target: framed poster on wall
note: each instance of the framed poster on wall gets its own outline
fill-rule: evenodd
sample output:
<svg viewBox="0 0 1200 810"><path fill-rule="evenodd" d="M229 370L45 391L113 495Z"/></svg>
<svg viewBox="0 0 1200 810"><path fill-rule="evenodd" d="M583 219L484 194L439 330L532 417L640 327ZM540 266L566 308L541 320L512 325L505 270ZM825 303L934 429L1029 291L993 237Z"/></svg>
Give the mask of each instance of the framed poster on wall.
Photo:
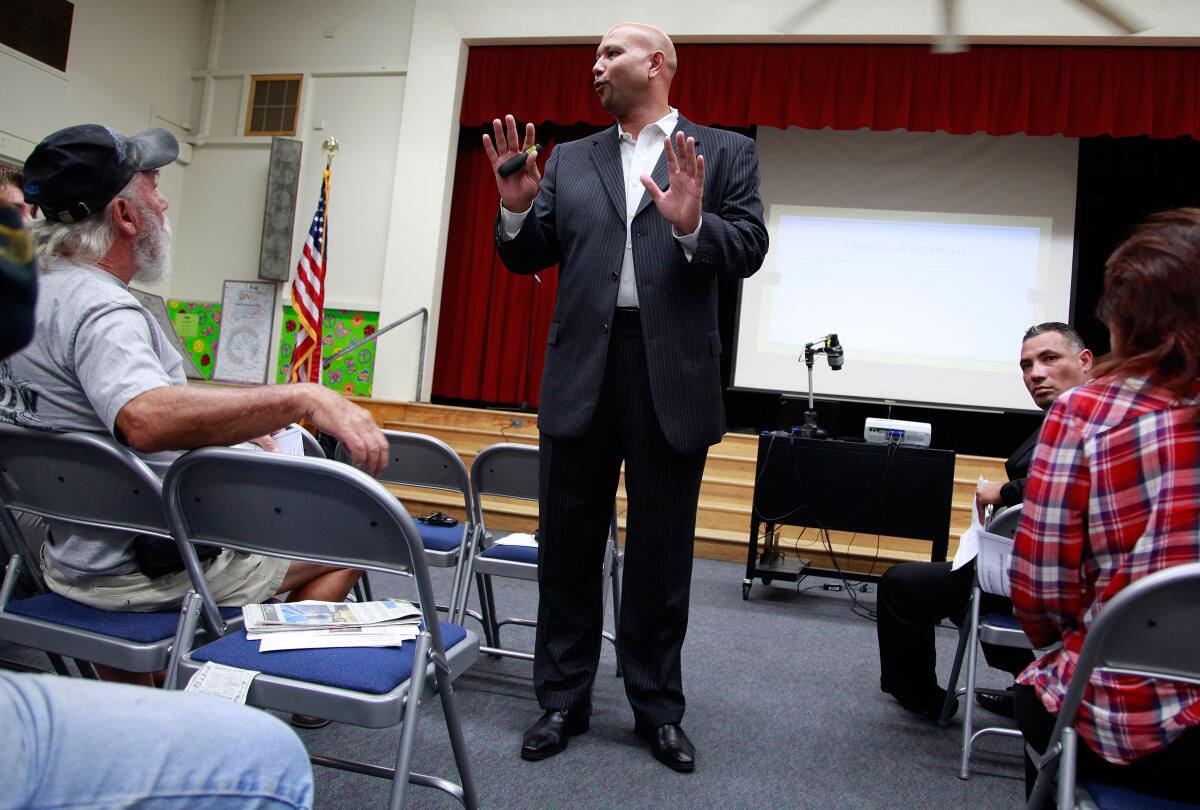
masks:
<svg viewBox="0 0 1200 810"><path fill-rule="evenodd" d="M278 286L274 282L226 280L223 289L221 315L221 336L212 380L220 382L251 383L266 383Z"/></svg>

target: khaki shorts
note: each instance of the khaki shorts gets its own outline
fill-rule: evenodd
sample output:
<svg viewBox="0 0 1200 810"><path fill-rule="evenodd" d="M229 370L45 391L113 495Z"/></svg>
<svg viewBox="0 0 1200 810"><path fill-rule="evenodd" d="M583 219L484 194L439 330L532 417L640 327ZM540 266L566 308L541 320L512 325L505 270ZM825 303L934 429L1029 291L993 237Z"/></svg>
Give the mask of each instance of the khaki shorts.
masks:
<svg viewBox="0 0 1200 810"><path fill-rule="evenodd" d="M152 579L139 572L92 578L83 583L75 583L65 578L42 551L43 576L50 590L72 600L103 610L143 612L178 608L192 585L185 570ZM286 559L241 553L225 550L218 556L201 564L208 585L218 605L235 607L265 601L277 593L291 563Z"/></svg>

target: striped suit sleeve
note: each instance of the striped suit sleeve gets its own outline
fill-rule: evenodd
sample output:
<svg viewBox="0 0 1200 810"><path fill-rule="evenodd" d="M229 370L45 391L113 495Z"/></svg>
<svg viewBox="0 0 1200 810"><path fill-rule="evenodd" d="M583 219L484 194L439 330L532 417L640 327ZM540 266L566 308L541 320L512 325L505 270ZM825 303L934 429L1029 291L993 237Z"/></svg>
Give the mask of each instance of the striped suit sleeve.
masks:
<svg viewBox="0 0 1200 810"><path fill-rule="evenodd" d="M720 196L719 210L704 212L698 243L691 263L710 269L720 275L735 278L747 278L761 267L768 247L768 239L763 217L763 207L759 192L760 178L756 145L751 138L737 137L729 150L731 163L723 172L726 182Z"/></svg>

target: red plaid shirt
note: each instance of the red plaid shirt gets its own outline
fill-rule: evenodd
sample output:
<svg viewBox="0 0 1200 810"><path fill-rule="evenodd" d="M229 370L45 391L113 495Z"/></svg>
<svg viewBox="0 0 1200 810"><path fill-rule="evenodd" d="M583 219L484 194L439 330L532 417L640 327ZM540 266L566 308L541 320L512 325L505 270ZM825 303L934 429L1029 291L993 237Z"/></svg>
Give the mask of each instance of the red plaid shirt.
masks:
<svg viewBox="0 0 1200 810"><path fill-rule="evenodd" d="M1200 560L1200 423L1193 408L1200 404L1200 382L1183 400L1141 378L1102 378L1060 396L1047 415L1027 480L1023 515L1015 541L1011 574L1012 598L1020 624L1036 645L1047 646L1061 640L1062 647L1041 657L1021 674L1017 681L1035 688L1048 712L1058 713L1090 625L1107 602L1127 585L1158 569ZM1190 726L1200 725L1200 688L1159 680L1094 673L1081 706L1076 728L1089 746L1108 761L1124 764L1163 748Z"/></svg>

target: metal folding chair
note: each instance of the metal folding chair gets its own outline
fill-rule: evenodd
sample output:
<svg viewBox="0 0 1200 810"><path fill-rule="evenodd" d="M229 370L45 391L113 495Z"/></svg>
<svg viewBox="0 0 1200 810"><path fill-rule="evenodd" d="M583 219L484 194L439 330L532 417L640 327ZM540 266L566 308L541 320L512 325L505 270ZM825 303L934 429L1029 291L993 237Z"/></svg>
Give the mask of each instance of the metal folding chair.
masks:
<svg viewBox="0 0 1200 810"><path fill-rule="evenodd" d="M988 735L1021 737L1020 731L1014 728L991 726L974 729L975 695L980 693L997 695L1004 694L1003 690L984 688L977 685L979 644L984 643L1000 646L1032 649L1032 645L1011 613L981 613L982 591L976 574L972 588L967 617L960 629L958 645L940 721L942 725L948 724L954 699L961 696L966 700L961 724L962 736L959 778L969 779L970 757L974 743L981 737ZM987 522L987 530L991 533L1009 537L1014 537L1020 521L1022 506L1019 504L997 510ZM967 662L967 680L964 688L956 688L964 657Z"/></svg>
<svg viewBox="0 0 1200 810"><path fill-rule="evenodd" d="M1077 734L1074 723L1091 677L1097 672L1180 682L1200 686L1200 645L1194 643L1196 629L1200 624L1200 561L1170 567L1147 575L1125 588L1106 604L1087 633L1045 753L1040 755L1027 746L1028 753L1040 772L1028 804L1030 810L1041 807L1057 780L1057 801L1059 810L1073 810L1078 799L1076 780ZM1082 794L1112 791L1114 786L1099 784L1079 784ZM1139 795L1139 806L1154 807L1154 798Z"/></svg>
<svg viewBox="0 0 1200 810"><path fill-rule="evenodd" d="M237 550L323 564L412 576L421 608L424 626L416 641L389 648L304 649L261 654L242 629L181 655L172 685L179 688L207 661L260 672L249 687L248 705L311 715L370 728L385 728L403 724L394 768L322 756L310 756L316 764L392 779L391 808L402 807L409 782L443 790L471 809L478 805L451 683L478 658L478 638L465 629L438 619L418 528L399 503L380 483L350 466L325 460L207 448L190 452L176 461L163 480L168 520L175 537L188 543L214 543ZM436 695L440 699L461 784L409 771L420 705ZM204 583L189 600L211 617L216 609ZM190 568L196 565L194 554L184 557Z"/></svg>
<svg viewBox="0 0 1200 810"><path fill-rule="evenodd" d="M464 617L471 576L476 580L486 644L482 649L486 654L533 660L533 653L501 646L499 638L500 628L505 625L536 627L536 620L510 617L499 620L490 578L496 576L538 581L538 548L496 543L511 532L487 532L484 518L483 495L537 501L539 496L538 475L538 447L503 442L486 448L478 454L471 468L471 487L478 530L468 549L468 559L459 606L459 621ZM602 575L611 581L615 618L620 616L620 554L618 544L617 514L614 506L603 561ZM616 646L615 634L603 630L603 636ZM618 658L617 675L622 675Z"/></svg>
<svg viewBox="0 0 1200 810"><path fill-rule="evenodd" d="M463 621L454 615L464 579L461 561L465 559L465 550L475 530L473 502L471 498L469 474L460 457L445 442L428 435L390 430L383 430L389 446L388 465L376 478L385 483L451 492L461 496L465 518L455 526L439 526L417 521L416 525L424 547L426 564L435 567L456 568L446 609L453 621ZM340 443L336 452L337 461L349 463L350 455Z"/></svg>
<svg viewBox="0 0 1200 810"><path fill-rule="evenodd" d="M115 530L152 536L173 544L167 528L159 479L143 461L108 437L82 433L55 433L0 423L0 511L5 512L2 529L9 540L11 555L0 591L0 639L42 651L53 656L63 656L138 673L152 673L168 668L179 637L192 634L197 626L195 614L182 621L180 609L152 612L121 612L96 609L44 590L35 596L13 601L12 596L18 579L27 565L40 582L40 564L32 555L34 550L16 546L20 533L7 510L19 510L46 518L86 527ZM224 611L231 618L241 616L237 608ZM52 656L55 670L67 675ZM89 668L81 667L81 674L90 675Z"/></svg>

